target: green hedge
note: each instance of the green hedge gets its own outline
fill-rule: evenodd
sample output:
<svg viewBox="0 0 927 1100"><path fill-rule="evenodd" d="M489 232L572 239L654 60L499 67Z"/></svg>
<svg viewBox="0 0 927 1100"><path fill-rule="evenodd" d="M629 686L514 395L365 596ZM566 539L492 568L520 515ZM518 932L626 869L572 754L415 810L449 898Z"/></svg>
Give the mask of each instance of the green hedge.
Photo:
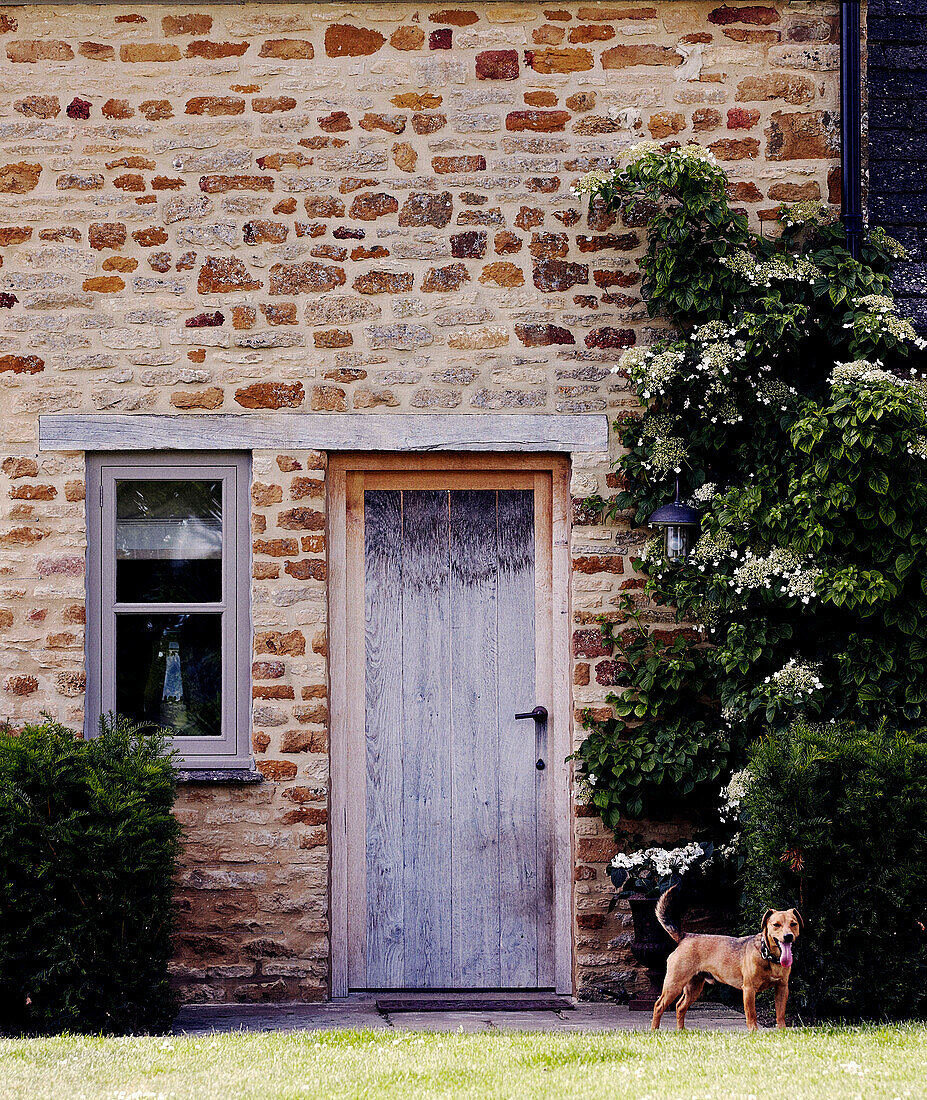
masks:
<svg viewBox="0 0 927 1100"><path fill-rule="evenodd" d="M819 1018L888 1019L927 1015L927 939L919 925L927 911L927 732L860 731L846 724L822 726L797 725L789 733L759 741L752 750L750 764L752 776L743 805L742 851L745 859L745 923L753 931L765 907L798 906L806 923L796 954L792 1006Z"/></svg>
<svg viewBox="0 0 927 1100"><path fill-rule="evenodd" d="M179 827L172 813L176 777L162 736L111 718L101 723L100 737L85 741L55 721L25 728L22 732L0 731L0 1030L20 1032L120 1032L159 1029L171 1022L175 1008L167 977L173 917L173 882L179 848Z"/></svg>

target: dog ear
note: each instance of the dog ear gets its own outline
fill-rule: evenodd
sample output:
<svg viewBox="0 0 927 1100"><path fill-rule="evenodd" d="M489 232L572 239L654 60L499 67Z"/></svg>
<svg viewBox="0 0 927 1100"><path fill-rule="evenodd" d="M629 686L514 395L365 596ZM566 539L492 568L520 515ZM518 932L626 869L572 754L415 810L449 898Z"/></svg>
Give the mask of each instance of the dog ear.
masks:
<svg viewBox="0 0 927 1100"><path fill-rule="evenodd" d="M797 909L793 907L790 911L793 913L798 923L800 932L803 931L803 919L801 915Z"/></svg>
<svg viewBox="0 0 927 1100"><path fill-rule="evenodd" d="M765 931L766 926L768 921L771 916L776 910L769 908L764 912L761 922L761 930Z"/></svg>

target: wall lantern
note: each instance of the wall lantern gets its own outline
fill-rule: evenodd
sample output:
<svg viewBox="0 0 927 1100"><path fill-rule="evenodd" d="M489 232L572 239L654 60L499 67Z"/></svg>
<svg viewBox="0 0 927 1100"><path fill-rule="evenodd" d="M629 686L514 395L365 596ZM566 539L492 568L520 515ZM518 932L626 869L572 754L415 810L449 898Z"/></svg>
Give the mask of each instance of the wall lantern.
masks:
<svg viewBox="0 0 927 1100"><path fill-rule="evenodd" d="M647 522L650 527L664 530L664 542L666 559L670 561L681 561L686 557L693 544L700 521L699 512L679 500L679 483L677 478L675 500L657 509L649 516Z"/></svg>

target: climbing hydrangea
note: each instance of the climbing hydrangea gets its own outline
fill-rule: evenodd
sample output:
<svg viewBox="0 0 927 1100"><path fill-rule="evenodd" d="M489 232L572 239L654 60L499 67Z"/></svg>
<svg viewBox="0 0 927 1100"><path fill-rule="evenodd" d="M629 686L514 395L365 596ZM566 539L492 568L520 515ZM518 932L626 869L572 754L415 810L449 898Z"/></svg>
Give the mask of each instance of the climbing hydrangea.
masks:
<svg viewBox="0 0 927 1100"><path fill-rule="evenodd" d="M722 560L737 556L732 537L728 532L722 530L718 535L702 534L689 554L689 561L697 565L718 565Z"/></svg>
<svg viewBox="0 0 927 1100"><path fill-rule="evenodd" d="M907 444L907 453L913 457L923 459L927 459L927 435L921 434Z"/></svg>
<svg viewBox="0 0 927 1100"><path fill-rule="evenodd" d="M860 297L856 301L856 305L870 312L878 314L897 314L897 309L894 300L886 295L875 294L871 294Z"/></svg>
<svg viewBox="0 0 927 1100"><path fill-rule="evenodd" d="M766 590L776 594L801 599L806 605L814 594L816 583L820 577L820 571L807 567L804 559L790 549L777 547L764 555L758 555L749 550L745 552L742 564L735 569L729 583L738 594L745 590Z"/></svg>
<svg viewBox="0 0 927 1100"><path fill-rule="evenodd" d="M726 786L721 788L721 804L720 813L722 822L736 820L739 816L743 803L752 781L753 777L749 769L745 768L734 773Z"/></svg>
<svg viewBox="0 0 927 1100"><path fill-rule="evenodd" d="M744 249L728 257L722 257L720 261L752 287L771 287L774 281L783 281L788 280L813 284L817 280L822 277L822 270L814 263L805 257L777 255L765 261L760 261Z"/></svg>
<svg viewBox="0 0 927 1100"><path fill-rule="evenodd" d="M834 224L837 220L836 210L828 204L820 200L805 200L790 204L781 204L779 215L779 219L785 227L821 227Z"/></svg>
<svg viewBox="0 0 927 1100"><path fill-rule="evenodd" d="M696 369L715 375L730 375L731 367L745 358L746 354L746 343L740 339L732 341L719 341L705 344L700 357L696 365Z"/></svg>
<svg viewBox="0 0 927 1100"><path fill-rule="evenodd" d="M669 850L657 847L633 852L629 854L621 853L615 856L611 864L614 868L639 871L651 867L659 878L675 874L684 874L698 860L704 855L705 850L702 844L695 842Z"/></svg>
<svg viewBox="0 0 927 1100"><path fill-rule="evenodd" d="M688 450L684 440L678 435L656 439L650 449L649 459L643 465L645 469L663 473L672 472L681 473L682 467L688 456Z"/></svg>
<svg viewBox="0 0 927 1100"><path fill-rule="evenodd" d="M661 314L677 327L666 339L626 352L618 364L643 406L615 424L624 450L610 515L641 524L678 489L700 519L690 554L668 560L663 542L655 538L635 566L647 577L644 588L630 587L616 604L622 617L602 616L602 640L614 648L614 690L604 696L611 712L589 708L579 759L596 777L593 802L614 829L708 783L713 794L756 737L785 735L795 717L899 722L927 721L927 660L922 627L927 618L920 545L927 523L927 374L926 344L898 311L891 289L892 259L904 256L902 247L877 230L864 237L861 258L851 256L833 210L824 203L798 203L782 211L782 233L754 234L729 204L723 171L696 153L647 143L623 154L615 173L598 177L596 196L612 212L649 202L647 254L641 262L641 291L652 315ZM666 614L657 608L674 608L681 628L669 637L650 628Z"/></svg>
<svg viewBox="0 0 927 1100"><path fill-rule="evenodd" d="M847 387L858 387L870 385L888 385L900 387L904 384L899 377L881 368L881 364L874 364L866 360L856 360L848 362L837 363L830 376L831 385Z"/></svg>
<svg viewBox="0 0 927 1100"><path fill-rule="evenodd" d="M693 492L691 499L693 505L703 507L709 505L712 500L717 494L718 490L717 485L713 482L706 482Z"/></svg>
<svg viewBox="0 0 927 1100"><path fill-rule="evenodd" d="M780 693L796 696L811 695L825 687L819 676L820 665L792 658L778 671L765 679L764 684L769 685Z"/></svg>
<svg viewBox="0 0 927 1100"><path fill-rule="evenodd" d="M576 181L571 188L571 193L576 196L587 195L593 195L597 193L601 190L602 186L611 180L613 176L612 172L598 170L589 172Z"/></svg>
<svg viewBox="0 0 927 1100"><path fill-rule="evenodd" d="M651 398L664 393L668 386L679 377L685 358L684 352L676 350L668 350L655 353L646 349L632 348L622 354L618 364L618 369L627 373L638 388L643 398Z"/></svg>
<svg viewBox="0 0 927 1100"><path fill-rule="evenodd" d="M766 406L777 405L782 412L788 411L789 403L797 396L798 391L794 387L790 386L779 380L773 379L761 379L755 385L756 398L759 403Z"/></svg>
<svg viewBox="0 0 927 1100"><path fill-rule="evenodd" d="M918 350L927 350L927 340L919 337L911 321L897 315L895 303L892 299L884 295L873 294L861 297L854 302L856 311L844 325L845 329L851 329L857 341L882 342L896 342L903 345L909 344Z"/></svg>

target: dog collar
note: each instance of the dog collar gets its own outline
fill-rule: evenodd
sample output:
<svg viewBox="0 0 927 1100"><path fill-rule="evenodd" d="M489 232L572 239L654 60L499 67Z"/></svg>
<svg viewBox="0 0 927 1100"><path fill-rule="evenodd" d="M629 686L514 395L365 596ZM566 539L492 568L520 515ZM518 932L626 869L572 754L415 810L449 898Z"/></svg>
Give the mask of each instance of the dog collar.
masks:
<svg viewBox="0 0 927 1100"><path fill-rule="evenodd" d="M773 955L769 949L765 935L761 936L761 945L760 954L764 961L778 962L779 960Z"/></svg>

